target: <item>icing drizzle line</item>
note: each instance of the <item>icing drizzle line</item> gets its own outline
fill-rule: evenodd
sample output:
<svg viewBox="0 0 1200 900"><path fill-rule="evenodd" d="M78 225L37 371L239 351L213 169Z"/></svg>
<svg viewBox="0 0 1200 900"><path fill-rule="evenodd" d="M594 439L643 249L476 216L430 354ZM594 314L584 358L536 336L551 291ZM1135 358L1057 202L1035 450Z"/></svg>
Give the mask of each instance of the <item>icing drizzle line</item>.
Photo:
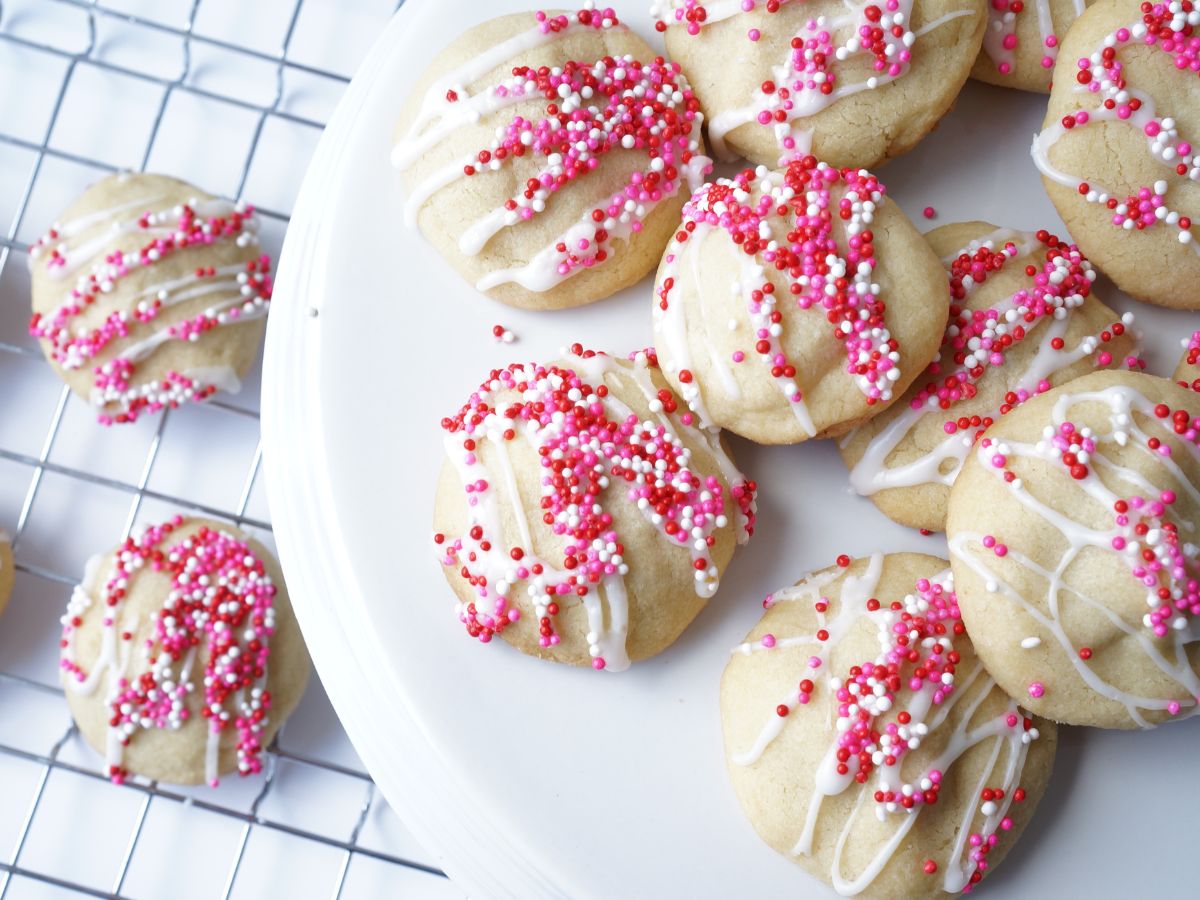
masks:
<svg viewBox="0 0 1200 900"><path fill-rule="evenodd" d="M1002 229L973 242L947 259L951 299L950 316L939 353L926 371L927 380L918 379L907 409L893 411L894 419L876 434L849 476L856 492L865 496L887 489L934 483L951 486L975 442L994 421L1031 398L1050 389L1053 375L1091 356L1098 368L1108 367L1117 362L1106 346L1132 327L1132 313L1068 348L1064 339L1072 313L1088 300L1097 272L1078 249L1043 230L1033 234ZM1006 375L1010 387L999 407L984 414L954 415L955 405L974 399L981 381L1007 364L1010 350L1032 339L1039 347L1023 370ZM1037 252L1042 266L1025 265L1029 284L986 309L970 309L966 301L988 278L1000 272L1015 259ZM926 454L906 464L888 467L887 458L928 415L942 416L945 439ZM1132 369L1141 365L1141 361L1131 356L1123 362ZM842 444L852 441L856 432L849 433Z"/></svg>
<svg viewBox="0 0 1200 900"><path fill-rule="evenodd" d="M863 789L837 841L830 880L840 895L856 895L868 887L887 865L924 807L936 805L944 773L967 751L990 740L994 747L979 790L981 804L970 804L945 864L942 885L947 892L969 891L987 872L989 851L1013 824L1007 814L1012 802L1023 802L1024 792L1019 786L1029 744L1039 736L1036 726L1011 700L1003 714L969 729L976 710L996 686L978 663L964 672L953 644L965 634L950 571L917 581L912 592L900 600L882 601L876 594L883 571L884 555L875 553L863 575L845 574L835 611L824 589L844 574L836 568L809 575L796 586L766 597L764 608L787 602L811 602L818 621L815 635L769 635L734 648L734 654L769 653L788 646L816 645L796 688L774 710L751 747L733 757L735 765L753 766L796 714L816 715L805 709L823 687L830 692L836 735L815 772L815 784L793 855L810 855L823 800L875 778L874 790ZM842 873L842 853L855 821L871 798L879 821L900 818L894 834L856 877ZM843 673L828 670L834 649L863 617L878 629L880 653ZM903 761L946 722L960 702L966 705L944 750L917 778L905 779ZM1003 749L1008 749L1000 785L987 786ZM977 808L983 817L981 826L971 829ZM851 566L849 557L839 557L838 568ZM935 874L939 866L926 863L925 872Z"/></svg>
<svg viewBox="0 0 1200 900"><path fill-rule="evenodd" d="M275 631L274 585L263 564L245 543L223 532L205 527L179 542L168 544L172 534L186 522L180 516L128 539L118 548L101 597L93 599L82 585L76 587L62 621L61 665L67 690L91 696L107 673L107 704L110 709L106 758L111 780L121 784L129 774L123 766L124 749L141 729L178 729L193 716L193 706L208 723L204 778L213 786L218 782L221 735L229 728L237 729L237 763L240 776L261 772L262 737L272 701L266 686L270 640ZM171 589L153 620L152 630L140 648L133 643L139 624L124 603L144 568L171 577ZM103 616L100 652L89 674L76 659L75 641L85 613L99 600ZM203 704L188 703L197 692L194 670L198 653L204 659ZM95 563L90 563L84 584L94 581ZM135 653L140 655L140 666L133 666Z"/></svg>
<svg viewBox="0 0 1200 900"><path fill-rule="evenodd" d="M836 169L809 156L791 160L784 170L746 169L731 179L720 179L701 188L684 207L683 224L669 246L653 314L682 385L681 394L706 425L710 420L699 385L693 377L683 300L673 298L680 261L689 254L695 264L699 239L714 229L724 230L745 255L742 282L734 287L744 297L755 340L753 349L787 399L807 435L818 433L805 405L796 365L782 352L783 312L778 306L787 301L766 273L771 269L787 277L787 294L800 310L818 309L832 325L832 337L843 345L847 360L845 368L870 405L891 400L893 383L900 378L898 345L885 322L886 304L873 277L876 264L871 227L875 210L884 202L884 186L866 170ZM836 216L846 233L846 249L839 248L834 231ZM731 377L717 379L736 397L736 383ZM781 224L787 229L783 242L771 230ZM733 362L740 365L748 356L742 350L733 354ZM724 369L724 360L713 360L718 373ZM843 191L840 200L833 197L835 186Z"/></svg>
<svg viewBox="0 0 1200 900"><path fill-rule="evenodd" d="M1035 136L1031 151L1035 163L1045 176L1078 192L1088 204L1101 204L1112 212L1111 221L1114 227L1140 231L1163 224L1176 227L1178 240L1200 253L1200 246L1194 245L1190 219L1168 205L1169 183L1163 178L1123 198L1093 181L1084 181L1059 169L1049 161L1050 148L1068 131L1099 122L1127 122L1143 132L1150 154L1177 175L1194 182L1200 180L1200 163L1191 143L1181 137L1174 118L1157 114L1154 99L1127 83L1125 67L1118 55L1122 47L1144 45L1170 54L1181 77L1193 77L1200 72L1200 37L1194 31L1200 23L1200 13L1190 0L1176 0L1170 3L1141 3L1142 19L1105 37L1102 47L1087 57L1078 59L1075 92L1096 97L1100 104L1068 114Z"/></svg>
<svg viewBox="0 0 1200 900"><path fill-rule="evenodd" d="M741 543L754 532L756 483L743 479L721 447L718 432L697 431L721 468L723 479L698 473L671 417L679 407L670 390L655 388L649 372L658 363L650 350L635 354L627 365L574 344L569 367L530 363L494 370L457 414L442 421L447 454L460 475L466 492L469 525L466 535L433 535L442 563L453 568L477 590L478 600L458 605L457 613L469 634L485 643L521 616L508 597L512 587L523 580L539 621L541 647L552 648L561 640L553 625L562 599L574 594L585 604L589 623L588 647L596 669L622 670L630 664L625 649L629 615L623 578L628 572L622 540L604 503L605 492L634 504L672 546L687 548L692 555L697 596L711 597L721 576L709 553L717 531L729 525L727 510L732 499ZM532 444L540 456L543 522L568 541L558 564L537 557L505 445L520 436ZM612 393L604 380L608 373L633 379L648 400L653 417L643 421ZM521 545L504 548L499 503L505 493L521 536ZM477 457L483 440L498 454L500 472L489 471ZM692 415L685 411L677 418L682 427L692 427Z"/></svg>
<svg viewBox="0 0 1200 900"><path fill-rule="evenodd" d="M649 156L647 166L634 172L619 190L598 200L579 221L524 264L487 273L475 285L481 292L511 282L536 292L547 291L573 275L604 263L615 253L615 240L627 240L642 230L644 220L659 202L676 194L684 181L697 188L712 162L700 153L699 130L703 118L697 102L678 65L657 57L646 64L628 55L587 62L569 61L556 67L514 65L509 76L472 96L466 87L494 68L534 48L571 33L623 28L613 11L588 3L571 16L536 13L534 27L501 43L437 80L428 90L413 125L394 147L392 161L399 170L407 169L457 129L501 109L524 102L544 102L544 116L534 122L518 114L497 127L491 144L427 177L410 191L405 218L414 223L419 209L435 192L458 180L501 170L526 155L537 160L541 168L509 199L471 224L458 240L461 253L476 257L498 233L534 219L547 208L555 193L595 170L609 153L633 151Z"/></svg>
<svg viewBox="0 0 1200 900"><path fill-rule="evenodd" d="M33 313L28 332L47 343L49 356L67 371L86 367L112 343L129 337L140 326L153 326L157 318L172 307L203 296L218 295L213 305L193 317L153 330L148 337L129 346L93 370L92 404L100 409L99 421L106 425L136 421L140 415L204 400L221 388L236 390L239 384L235 373L215 370L167 371L161 379L134 386L138 365L170 341L195 342L215 328L265 317L273 293L269 259L265 254L242 265L196 268L191 276L156 281L132 297L133 307L112 310L98 325L86 326L80 322L129 276L152 268L182 251L231 240L241 247L257 246L258 221L252 206L220 200L198 201L162 208L162 197L148 196L56 225L30 248L31 265L42 264L52 279L65 280L79 273L62 303L48 314ZM147 242L136 252L104 251L114 238L133 233L142 235ZM73 246L71 241L111 221L110 227L99 236Z"/></svg>
<svg viewBox="0 0 1200 900"><path fill-rule="evenodd" d="M871 0L860 5L847 0L846 13L833 17L819 16L806 20L792 40L787 60L773 68L774 79L763 82L747 106L722 112L709 121L709 138L718 156L729 157L724 138L737 127L753 122L772 128L782 152L781 164L793 155L811 151L812 132L792 125L797 120L811 117L843 97L878 88L904 75L910 67L911 49L917 38L952 20L972 14L971 8L949 13L913 32L910 27L913 0ZM653 0L650 10L658 31L665 32L670 25L681 25L691 37L700 34L705 26L760 8L773 15L791 0ZM836 63L844 63L861 56L868 62L873 73L859 82L839 83ZM763 37L760 28L747 29L747 37L753 44Z"/></svg>
<svg viewBox="0 0 1200 900"><path fill-rule="evenodd" d="M1035 514L1060 531L1068 546L1053 570L1046 569L993 534L958 533L950 541L951 550L983 580L989 592L1004 597L1050 632L1078 675L1093 691L1123 706L1134 723L1143 728L1153 727L1142 711L1165 711L1173 717L1196 715L1200 709L1200 674L1190 668L1186 646L1200 640L1200 550L1184 533L1195 533L1197 523L1173 515L1177 490L1157 487L1136 471L1124 468L1104 453L1104 445L1135 448L1153 460L1177 489L1200 504L1200 494L1173 459L1172 444L1139 428L1133 413L1143 415L1152 429L1176 438L1195 463L1200 461L1200 422L1183 409L1173 411L1165 404L1154 404L1133 387L1114 385L1095 392L1065 393L1057 399L1041 440L1033 444L983 437L976 451L984 469L1002 481L1025 510ZM1076 646L1060 614L1068 592L1140 646L1148 663L1176 682L1187 696L1184 700L1143 697L1122 690L1104 679L1089 663L1093 648ZM1116 614L1099 598L1090 597L1064 580L1068 570L1087 547L1116 553L1144 588L1147 608L1139 629ZM1063 465L1084 495L1110 512L1112 525L1095 529L1046 504L1027 489L1011 464L1022 457ZM1047 582L1047 613L1032 604L989 566L988 557L1012 559ZM1069 417L1076 404L1101 403L1110 408L1110 431L1104 434L1073 424ZM1137 487L1140 492L1126 498L1115 493L1099 475L1103 470ZM1031 697L1041 698L1054 686L1036 680L1027 687ZM1170 646L1174 662L1163 652Z"/></svg>

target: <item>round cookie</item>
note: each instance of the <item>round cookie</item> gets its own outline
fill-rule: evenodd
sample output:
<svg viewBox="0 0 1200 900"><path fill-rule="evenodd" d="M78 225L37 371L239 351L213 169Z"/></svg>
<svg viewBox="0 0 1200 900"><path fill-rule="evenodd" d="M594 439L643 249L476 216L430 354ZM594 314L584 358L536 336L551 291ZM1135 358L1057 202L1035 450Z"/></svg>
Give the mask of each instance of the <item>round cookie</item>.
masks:
<svg viewBox="0 0 1200 900"><path fill-rule="evenodd" d="M1032 0L1028 4L1023 0L987 0L988 22L981 51L971 72L971 77L995 85L1042 93L1049 93L1052 74L1062 37L1093 0Z"/></svg>
<svg viewBox="0 0 1200 900"><path fill-rule="evenodd" d="M409 97L396 128L392 162L401 172L406 192L405 216L466 280L495 299L514 306L536 309L566 308L595 301L637 282L653 268L677 220L683 202L712 166L702 147L700 106L676 64L665 61L608 10L587 6L575 13L524 13L497 18L464 32L436 57Z"/></svg>
<svg viewBox="0 0 1200 900"><path fill-rule="evenodd" d="M914 147L951 108L978 55L986 23L985 0L729 0L655 0L651 11L665 37L669 55L683 66L706 113L709 139L717 155L728 157L732 151L762 165L779 166L794 154L812 154L836 167L873 167Z"/></svg>
<svg viewBox="0 0 1200 900"><path fill-rule="evenodd" d="M781 444L840 434L880 412L905 390L936 354L948 311L945 273L928 244L895 204L883 198L884 187L867 171L837 170L808 157L791 161L783 171L748 170L705 186L687 202L682 223L658 267L653 312L656 349L667 377L705 424L715 424L761 443Z"/></svg>
<svg viewBox="0 0 1200 900"><path fill-rule="evenodd" d="M951 491L947 529L960 605L980 657L1000 686L1035 712L1063 723L1116 728L1147 727L1196 714L1200 692L1200 569L1193 540L1200 517L1200 396L1167 380L1142 374L1106 370L1085 376L1035 398L994 425L979 442Z"/></svg>
<svg viewBox="0 0 1200 900"><path fill-rule="evenodd" d="M434 543L447 579L459 600L455 612L469 634L486 644L497 634L522 651L542 658L615 671L660 652L675 640L714 593L737 544L746 541L754 530L756 486L737 471L717 431L698 428L691 413L667 388L653 356L642 351L626 361L574 347L565 362L516 364L493 371L457 414L442 420L446 458L439 478L434 516Z"/></svg>
<svg viewBox="0 0 1200 900"><path fill-rule="evenodd" d="M4 612L11 596L14 584L15 572L12 550L9 537L4 530L0 528L0 615Z"/></svg>
<svg viewBox="0 0 1200 900"><path fill-rule="evenodd" d="M33 317L29 328L57 372L76 394L98 410L101 423L130 422L144 414L207 398L219 390L236 392L257 355L272 290L269 259L262 253L257 236L259 224L252 207L215 198L184 182L160 175L120 173L93 184L31 249Z"/></svg>
<svg viewBox="0 0 1200 900"><path fill-rule="evenodd" d="M1200 163L1191 143L1200 139L1200 96L1192 67L1200 63L1200 48L1186 19L1197 16L1179 3L1155 4L1144 13L1134 0L1103 0L1090 7L1067 32L1054 72L1054 85L1042 131L1035 138L1031 152L1050 197L1074 239L1085 254L1124 291L1147 302L1175 308L1200 309L1200 246L1194 239L1192 221L1200 211Z"/></svg>
<svg viewBox="0 0 1200 900"><path fill-rule="evenodd" d="M1135 346L1131 314L1117 315L1091 292L1096 272L1076 249L1044 231L1033 234L976 222L944 225L925 236L944 264L950 281L951 315L937 358L894 405L846 436L839 446L855 492L869 497L887 516L902 524L931 531L944 531L947 502L951 485L975 441L990 424L1030 397L1098 368L1137 363L1130 358Z"/></svg>
<svg viewBox="0 0 1200 900"><path fill-rule="evenodd" d="M1200 392L1200 331L1195 331L1190 337L1182 341L1184 352L1173 374L1174 380L1180 385L1191 389Z"/></svg>
<svg viewBox="0 0 1200 900"><path fill-rule="evenodd" d="M971 888L1003 859L1034 813L1052 770L1057 738L1054 724L1031 718L995 685L974 653L958 613L951 575L944 560L922 554L900 553L853 560L847 557L764 600L765 614L734 652L722 679L720 695L726 757L735 792L761 839L842 894L873 898L934 898Z"/></svg>
<svg viewBox="0 0 1200 900"><path fill-rule="evenodd" d="M105 756L109 776L118 783L131 775L177 784L216 784L219 777L234 772L245 776L262 771L262 753L304 694L310 671L308 655L277 562L261 543L228 524L178 516L167 523L145 529L108 554L92 558L63 618L61 678L75 723L90 745Z"/></svg>

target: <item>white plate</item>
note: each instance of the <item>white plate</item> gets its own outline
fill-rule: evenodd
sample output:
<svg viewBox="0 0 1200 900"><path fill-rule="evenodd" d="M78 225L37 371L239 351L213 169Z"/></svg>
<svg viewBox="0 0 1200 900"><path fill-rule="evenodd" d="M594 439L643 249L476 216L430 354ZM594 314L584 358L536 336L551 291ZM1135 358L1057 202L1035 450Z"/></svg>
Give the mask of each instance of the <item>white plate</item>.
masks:
<svg viewBox="0 0 1200 900"><path fill-rule="evenodd" d="M269 333L263 404L269 490L278 541L292 594L318 668L353 741L385 793L455 880L477 898L823 896L830 892L758 841L728 786L720 739L716 687L730 649L759 617L761 596L838 555L909 549L945 554L942 536L924 537L888 522L867 500L848 495L846 474L831 442L770 449L732 441L739 463L761 486L759 533L732 567L717 597L669 651L618 676L556 666L522 656L501 643L483 647L463 633L430 544L431 495L441 453L439 419L456 410L489 369L517 359L547 360L572 340L619 353L651 342L649 282L588 308L546 315L511 310L473 292L401 219L402 187L387 161L393 122L418 73L455 32L485 18L524 8L520 1L410 0L383 34L330 123L306 180L285 249ZM988 897L1180 895L1195 887L1194 820L1200 777L1195 757L1200 720L1140 734L1063 731L1056 776L1038 815L1010 858L987 882ZM880 170L891 195L921 226L974 218L1030 229L1060 226L1028 157L1045 98L969 84L952 115L914 152ZM1178 338L1200 324L1200 317L1135 305L1104 284L1103 296L1120 309L1134 308L1150 338L1150 368L1168 374L1178 357ZM627 23L651 38L646 0L620 4ZM500 322L519 335L514 346L495 343L490 330ZM934 224L920 217L927 204L938 209Z"/></svg>

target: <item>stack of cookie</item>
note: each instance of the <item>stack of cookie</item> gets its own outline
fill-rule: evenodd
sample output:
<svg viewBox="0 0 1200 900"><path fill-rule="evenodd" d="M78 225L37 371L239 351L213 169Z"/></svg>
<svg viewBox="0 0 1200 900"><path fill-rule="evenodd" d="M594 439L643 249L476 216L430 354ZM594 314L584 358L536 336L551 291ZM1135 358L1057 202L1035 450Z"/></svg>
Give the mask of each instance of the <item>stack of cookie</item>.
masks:
<svg viewBox="0 0 1200 900"><path fill-rule="evenodd" d="M509 305L548 310L594 302L658 270L647 296L656 346L620 358L571 344L561 359L495 368L442 424L446 458L438 481L433 540L467 634L486 644L496 636L534 656L616 672L671 645L717 588L737 544L754 534L757 485L734 465L723 431L766 445L836 438L853 487L900 524L948 536L948 560L908 553L845 558L766 598L762 620L735 650L720 691L727 757L737 793L762 839L848 896L930 896L972 889L1001 859L1030 818L1051 774L1058 724L1145 729L1200 710L1200 437L1196 334L1173 381L1145 374L1131 315L1113 312L1096 289L1097 265L1131 295L1160 305L1200 309L1200 263L1190 230L1200 165L1184 135L1200 116L1185 80L1200 70L1200 11L1190 3L1038 2L963 0L657 0L651 10L671 58L658 55L608 8L504 16L465 32L437 57L410 97L396 129L393 159L407 190L406 218L478 289ZM1031 155L1076 242L1048 231L1024 232L979 219L920 234L870 170L925 139L971 77L1050 95L1048 117ZM749 167L717 177L709 154L749 160Z"/></svg>

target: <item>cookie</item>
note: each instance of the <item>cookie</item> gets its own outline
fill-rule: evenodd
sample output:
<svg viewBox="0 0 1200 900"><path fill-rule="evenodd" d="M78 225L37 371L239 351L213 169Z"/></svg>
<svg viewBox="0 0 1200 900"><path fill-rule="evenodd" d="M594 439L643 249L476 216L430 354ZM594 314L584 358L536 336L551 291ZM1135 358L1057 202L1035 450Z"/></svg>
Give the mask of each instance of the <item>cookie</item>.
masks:
<svg viewBox="0 0 1200 900"><path fill-rule="evenodd" d="M0 529L0 615L4 612L11 596L14 584L15 574L13 557L10 539L6 532Z"/></svg>
<svg viewBox="0 0 1200 900"><path fill-rule="evenodd" d="M1191 223L1200 209L1200 165L1191 142L1200 139L1200 109L1195 88L1200 52L1188 20L1196 17L1190 2L1144 6L1130 0L1103 0L1088 9L1067 32L1054 72L1054 85L1042 131L1034 139L1032 153L1050 197L1075 241L1087 256L1124 291L1147 302L1175 308L1200 309L1200 246L1195 241Z"/></svg>
<svg viewBox="0 0 1200 900"><path fill-rule="evenodd" d="M1139 363L1130 357L1135 348L1131 314L1120 316L1091 292L1097 273L1078 250L1044 231L1029 234L980 222L945 225L925 235L949 275L951 314L937 358L894 405L846 436L839 446L855 492L871 498L886 515L902 524L931 531L944 531L948 492L975 441L989 425L1029 398L1097 368Z"/></svg>
<svg viewBox="0 0 1200 900"><path fill-rule="evenodd" d="M1190 337L1182 341L1184 352L1173 374L1174 380L1182 386L1187 387L1195 391L1200 391L1200 331L1195 331Z"/></svg>
<svg viewBox="0 0 1200 900"><path fill-rule="evenodd" d="M637 282L653 268L676 223L682 203L710 169L711 161L702 154L700 106L677 64L665 61L612 13L588 5L572 14L527 13L501 17L472 28L450 43L426 70L405 106L396 129L392 161L401 172L406 191L405 216L467 281L493 298L514 306L536 309L573 307L598 300Z"/></svg>
<svg viewBox="0 0 1200 900"><path fill-rule="evenodd" d="M971 72L971 77L992 84L1035 92L1048 93L1061 39L1071 25L1084 11L1092 0L1038 0L1027 5L1023 0L987 0L988 22L981 51Z"/></svg>
<svg viewBox="0 0 1200 900"><path fill-rule="evenodd" d="M761 443L780 444L838 435L880 412L906 389L936 354L949 309L944 272L932 250L896 205L885 199L883 186L865 170L837 170L808 157L791 161L784 170L751 169L707 185L688 200L681 224L658 269L653 310L655 343L666 376L705 423L719 426Z"/></svg>
<svg viewBox="0 0 1200 900"><path fill-rule="evenodd" d="M264 751L304 694L311 666L277 563L263 545L229 524L178 516L165 524L144 529L107 554L92 558L63 618L61 678L73 717L85 740L105 757L108 774L118 784L131 775L177 784L216 784L219 777L234 772L244 776L262 771Z"/></svg>
<svg viewBox="0 0 1200 900"><path fill-rule="evenodd" d="M972 888L1005 857L1033 814L1052 770L1057 738L1055 725L1029 716L993 682L974 653L957 608L952 577L946 561L922 554L898 553L838 562L765 599L766 614L733 652L720 688L725 750L734 789L748 818L765 842L843 895L867 898L934 898Z"/></svg>
<svg viewBox="0 0 1200 900"><path fill-rule="evenodd" d="M573 346L565 361L517 364L493 371L458 412L442 421L446 459L438 481L434 520L434 547L458 602L455 612L468 634L487 644L496 634L528 655L617 672L670 646L714 593L736 547L754 531L756 485L740 475L716 431L698 427L692 413L672 394L648 351L624 361Z"/></svg>
<svg viewBox="0 0 1200 900"><path fill-rule="evenodd" d="M1039 715L1072 724L1116 728L1144 728L1197 714L1200 685L1200 567L1194 543L1200 508L1200 396L1163 378L1108 370L1084 376L1029 401L990 428L967 461L950 495L947 531L960 605L980 657L1000 686Z"/></svg>
<svg viewBox="0 0 1200 900"><path fill-rule="evenodd" d="M779 166L792 156L810 153L836 167L873 167L914 147L950 110L978 55L986 23L985 0L803 0L655 0L651 7L671 58L682 64L706 113L709 140L717 156L739 154L760 165Z"/></svg>
<svg viewBox="0 0 1200 900"><path fill-rule="evenodd" d="M90 187L30 250L33 316L29 327L54 369L76 394L95 407L103 424L132 422L141 415L209 398L219 390L236 392L257 355L272 291L269 260L259 248L258 221L251 206L217 199L184 182L166 176L123 173L105 178Z"/></svg>

